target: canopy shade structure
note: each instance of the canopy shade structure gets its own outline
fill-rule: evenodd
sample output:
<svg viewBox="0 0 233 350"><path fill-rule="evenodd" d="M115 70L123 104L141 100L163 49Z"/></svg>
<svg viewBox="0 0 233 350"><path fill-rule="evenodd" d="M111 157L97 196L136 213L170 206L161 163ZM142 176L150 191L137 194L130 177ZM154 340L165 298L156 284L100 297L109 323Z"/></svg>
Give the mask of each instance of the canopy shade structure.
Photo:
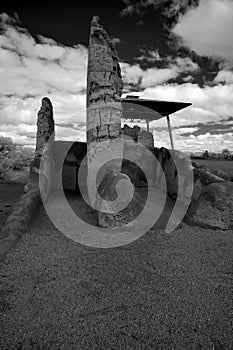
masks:
<svg viewBox="0 0 233 350"><path fill-rule="evenodd" d="M126 98L122 98L122 105L123 113L122 118L132 120L145 120L147 124L147 130L149 133L149 122L160 119L160 118L167 117L168 128L171 142L172 149L174 149L174 145L173 141L171 128L169 115L189 106L193 103L183 102L167 101L161 100L139 99L138 96L133 97L127 96Z"/></svg>
<svg viewBox="0 0 233 350"><path fill-rule="evenodd" d="M128 119L149 119L149 121L157 120L163 117L174 113L182 109L192 105L192 103L171 101L155 100L146 99L132 98L122 98L123 118Z"/></svg>

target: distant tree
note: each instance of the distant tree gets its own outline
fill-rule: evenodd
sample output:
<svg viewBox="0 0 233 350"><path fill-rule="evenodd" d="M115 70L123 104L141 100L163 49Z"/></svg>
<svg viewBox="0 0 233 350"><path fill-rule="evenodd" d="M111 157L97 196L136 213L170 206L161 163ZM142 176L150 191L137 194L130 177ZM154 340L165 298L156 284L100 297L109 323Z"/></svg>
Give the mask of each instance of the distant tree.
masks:
<svg viewBox="0 0 233 350"><path fill-rule="evenodd" d="M8 179L9 175L12 170L20 170L26 167L29 167L34 156L34 151L32 148L28 147L27 148L23 147L17 147L14 143L11 138L0 136L0 182L6 181Z"/></svg>
<svg viewBox="0 0 233 350"><path fill-rule="evenodd" d="M34 156L34 151L32 148L28 147L21 147L17 149L17 152L12 152L13 166L13 170L19 170L25 167L31 166L30 165Z"/></svg>
<svg viewBox="0 0 233 350"><path fill-rule="evenodd" d="M0 135L0 153L8 153L14 150L15 148L15 146L12 139L9 137L5 137Z"/></svg>
<svg viewBox="0 0 233 350"><path fill-rule="evenodd" d="M209 158L209 154L208 150L206 150L203 155L204 158L207 159Z"/></svg>
<svg viewBox="0 0 233 350"><path fill-rule="evenodd" d="M222 154L224 158L230 160L231 158L231 153L230 155L231 152L226 148L225 147L222 151Z"/></svg>
<svg viewBox="0 0 233 350"><path fill-rule="evenodd" d="M222 151L223 154L228 155L230 154L230 151L226 148L225 147Z"/></svg>

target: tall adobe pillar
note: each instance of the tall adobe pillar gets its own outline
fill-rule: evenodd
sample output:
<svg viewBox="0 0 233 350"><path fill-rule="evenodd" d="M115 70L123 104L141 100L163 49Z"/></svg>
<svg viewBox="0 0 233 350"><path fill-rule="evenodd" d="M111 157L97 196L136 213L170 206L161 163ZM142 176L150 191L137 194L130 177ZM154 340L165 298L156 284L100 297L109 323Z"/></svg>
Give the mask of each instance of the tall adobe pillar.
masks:
<svg viewBox="0 0 233 350"><path fill-rule="evenodd" d="M86 122L87 128L87 147L88 155L87 159L88 167L88 195L91 206L96 202L96 189L101 183L104 177L108 174L119 174L121 170L123 151L123 143L121 137L122 133L121 126L122 109L121 102L121 96L123 85L118 58L114 45L108 34L99 23L99 18L95 16L91 22L90 31L88 60L87 83L87 118ZM103 165L112 151L112 161ZM96 169L101 169L97 176Z"/></svg>
<svg viewBox="0 0 233 350"><path fill-rule="evenodd" d="M33 186L39 186L39 171L41 170L43 182L41 190L43 197L47 198L50 190L52 173L52 166L51 162L50 151L51 142L53 142L55 137L54 130L53 107L51 102L49 98L45 97L41 100L42 105L38 113L37 123L36 147L34 160L32 162L30 167L30 171L28 183L25 185L24 192L28 192L29 189ZM41 166L41 162L43 153L44 154L43 161L43 166Z"/></svg>

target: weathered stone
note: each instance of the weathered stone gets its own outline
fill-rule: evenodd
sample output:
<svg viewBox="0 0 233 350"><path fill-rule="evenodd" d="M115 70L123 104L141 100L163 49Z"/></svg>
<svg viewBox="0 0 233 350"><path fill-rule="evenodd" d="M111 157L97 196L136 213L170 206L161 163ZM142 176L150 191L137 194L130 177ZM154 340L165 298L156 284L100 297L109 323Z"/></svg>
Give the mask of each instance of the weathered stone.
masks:
<svg viewBox="0 0 233 350"><path fill-rule="evenodd" d="M198 163L193 161L192 163L194 167L198 169L202 169L210 173L227 181L232 181L233 179L233 165L232 168L232 175L229 175L227 174L223 171L222 170L209 167L207 165L203 164L198 164Z"/></svg>
<svg viewBox="0 0 233 350"><path fill-rule="evenodd" d="M197 163L192 161L191 164L186 154L176 150L175 151L166 149L162 147L160 150L155 153L162 167L166 179L167 189L167 194L176 200L179 192L179 200L184 203L189 203L191 195L192 204L199 199L204 187L209 185L213 183L223 183L227 178L229 181L229 177L224 176L223 172L210 168L204 165L200 165ZM156 177L159 184L160 182L161 172L158 168ZM180 177L180 183L178 183L178 172ZM223 178L217 175L223 175Z"/></svg>
<svg viewBox="0 0 233 350"><path fill-rule="evenodd" d="M189 224L210 228L227 229L233 229L233 183L225 181L226 182L213 183L204 187L200 196L198 200L192 203L190 207L186 216L186 222Z"/></svg>
<svg viewBox="0 0 233 350"><path fill-rule="evenodd" d="M112 227L130 223L137 219L144 207L148 215L154 217L156 209L145 208L146 203L147 195L155 186L155 182L156 160L152 152L150 152L144 145L134 142L132 138L124 140L124 159L121 174L117 175L107 174L99 188L99 192L106 201L104 203L100 201L99 207L103 212L99 213L99 224L104 227ZM118 187L119 195L119 205L121 209L116 206L115 201L118 197L116 195L116 187ZM118 182L123 179L128 180L123 183ZM145 187L143 191L139 191L142 186ZM115 213L110 213L109 211L114 209ZM140 226L146 223L140 222Z"/></svg>
<svg viewBox="0 0 233 350"><path fill-rule="evenodd" d="M224 172L224 171L217 169L211 169L211 172L215 175L227 181L229 181L233 182L233 163L232 166L232 175L229 175Z"/></svg>
<svg viewBox="0 0 233 350"><path fill-rule="evenodd" d="M94 17L91 23L90 31L88 63L87 82L87 146L88 174L87 176L89 201L92 206L96 204L96 188L98 188L107 174L113 174L118 175L121 169L123 154L123 143L121 139L122 132L121 127L122 108L121 101L121 96L123 85L117 53L113 43L109 36L102 26L98 23L99 17ZM116 160L108 163L106 160L111 153ZM96 171L100 168L98 176Z"/></svg>
<svg viewBox="0 0 233 350"><path fill-rule="evenodd" d="M156 172L156 181L159 186L162 178L162 173L164 174L166 181L166 188L164 189L171 198L177 199L181 202L185 203L189 202L191 197L193 184L193 178L192 174L193 170L193 167L186 154L182 152L175 150L169 150L163 147L155 152L155 153L161 165L161 170L158 166Z"/></svg>
<svg viewBox="0 0 233 350"><path fill-rule="evenodd" d="M91 23L89 43L88 69L87 80L87 134L87 142L88 146L93 140L94 143L99 140L119 136L121 133L121 118L122 114L121 97L123 85L117 53L113 43L107 33L98 22L98 17L94 17ZM111 124L113 130L107 130ZM94 136L92 140L92 133L94 133Z"/></svg>
<svg viewBox="0 0 233 350"><path fill-rule="evenodd" d="M201 183L205 186L210 185L208 184L215 183L224 182L225 180L203 169L199 169L201 168L197 169L194 169L194 176L195 180L196 178L200 179Z"/></svg>
<svg viewBox="0 0 233 350"><path fill-rule="evenodd" d="M233 165L232 168L232 176L228 175L223 171L218 169L211 168L205 165L201 165L200 168L206 170L207 172L212 174L227 181L232 181L233 177Z"/></svg>
<svg viewBox="0 0 233 350"><path fill-rule="evenodd" d="M151 149L154 147L154 141L153 134L144 130L141 130L139 126L137 125L131 128L126 123L122 129L124 136L129 136L136 142L138 142Z"/></svg>
<svg viewBox="0 0 233 350"><path fill-rule="evenodd" d="M200 196L202 192L203 188L203 186L200 179L198 178L196 179L194 179L193 188L192 197L192 201L197 201Z"/></svg>
<svg viewBox="0 0 233 350"><path fill-rule="evenodd" d="M129 180L127 176L123 174L107 174L104 179L99 188L99 193L102 199L98 206L101 211L98 215L99 219L99 225L106 228L109 227L120 227L125 224L129 223L136 219L145 206L145 199L143 198L136 192L133 193L132 199L127 195L128 191L128 188L122 188L120 192L123 193L122 199L119 203L120 207L118 208L115 203L117 196L116 187L118 183L118 187L121 180ZM115 213L109 213L109 210L113 210ZM125 208L122 210L119 208L123 206Z"/></svg>
<svg viewBox="0 0 233 350"><path fill-rule="evenodd" d="M41 198L39 189L38 187L30 190L19 199L14 206L12 212L7 219L0 233L0 261L5 257L8 252L17 242L26 231L30 222L31 222L35 215L41 203Z"/></svg>
<svg viewBox="0 0 233 350"><path fill-rule="evenodd" d="M134 139L124 139L124 154L123 152L124 158L122 168L122 172L128 175L130 179L135 186L140 186L147 185L148 180L151 185L155 185L155 179L156 181L155 175L157 166L156 159L153 155L153 153L149 152L146 147L144 147L141 143L137 143L132 140ZM145 177L144 170L147 170L147 174L148 178ZM127 160L130 159L130 161Z"/></svg>

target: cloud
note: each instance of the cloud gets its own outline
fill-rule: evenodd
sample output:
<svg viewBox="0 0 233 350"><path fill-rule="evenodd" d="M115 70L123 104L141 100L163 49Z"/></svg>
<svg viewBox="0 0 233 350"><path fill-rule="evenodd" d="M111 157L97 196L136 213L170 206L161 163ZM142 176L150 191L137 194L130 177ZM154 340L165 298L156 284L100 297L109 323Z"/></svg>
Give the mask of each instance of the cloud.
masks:
<svg viewBox="0 0 233 350"><path fill-rule="evenodd" d="M124 62L120 62L120 66L123 80L127 83L130 84L137 84L140 80L143 74L143 71L138 64L132 65L129 64Z"/></svg>
<svg viewBox="0 0 233 350"><path fill-rule="evenodd" d="M142 77L141 86L142 88L146 88L150 86L154 86L166 82L171 79L175 79L178 76L179 72L178 68L175 65L170 68L159 69L155 68L150 68L143 72Z"/></svg>
<svg viewBox="0 0 233 350"><path fill-rule="evenodd" d="M188 83L182 84L169 84L146 88L140 95L141 97L146 98L191 102L192 106L178 112L174 115L179 116L180 121L185 120L189 121L192 120L192 124L204 121L206 122L211 121L216 121L233 115L233 84L226 85L206 86L202 88L196 84ZM186 121L183 125L187 124Z"/></svg>
<svg viewBox="0 0 233 350"><path fill-rule="evenodd" d="M221 82L229 84L232 84L233 82L233 73L232 71L222 70L221 71L220 70L214 80L215 83L219 83Z"/></svg>
<svg viewBox="0 0 233 350"><path fill-rule="evenodd" d="M180 17L178 22L174 27L172 31L174 34L178 35L183 39L183 43L193 50L199 55L204 56L214 57L218 59L229 60L233 60L233 43L232 39L233 25L233 2L230 0L200 0L199 6L189 10L186 14Z"/></svg>
<svg viewBox="0 0 233 350"><path fill-rule="evenodd" d="M0 37L0 134L10 135L10 131L15 142L23 142L31 144L36 141L28 138L27 127L36 125L37 115L40 106L41 100L44 96L48 96L52 101L54 108L55 121L60 122L74 122L85 121L86 115L85 111L86 97L85 93L86 85L87 48L81 45L69 47L59 44L55 40L42 36L38 36L36 41L25 28L18 27L18 21L17 16L13 17L1 13L0 18L2 31ZM6 130L5 123L11 124L11 131ZM73 133L71 128L70 135L76 137L77 132ZM64 135L58 129L58 137ZM19 128L23 125L23 130ZM25 131L25 135L21 134Z"/></svg>
<svg viewBox="0 0 233 350"><path fill-rule="evenodd" d="M2 27L3 26L7 24L19 24L20 20L19 22L19 18L17 14L18 13L15 13L11 16L9 16L9 15L5 13L1 13L0 16L0 22L2 23Z"/></svg>
<svg viewBox="0 0 233 350"><path fill-rule="evenodd" d="M202 135L196 136L192 134L188 136L183 136L179 134L179 130L174 129L172 130L175 148L184 152L191 152L196 151L203 152L207 150L211 152L221 152L222 148L227 148L231 151L233 151L232 142L232 133L222 134L213 134L207 133ZM162 147L171 148L170 140L168 130L159 131L155 129L153 132L155 143L155 147Z"/></svg>
<svg viewBox="0 0 233 350"><path fill-rule="evenodd" d="M83 129L78 129L62 127L55 126L55 132L56 138L57 140L70 141L76 141L85 142L86 140L86 131Z"/></svg>
<svg viewBox="0 0 233 350"><path fill-rule="evenodd" d="M193 73L199 71L200 69L199 65L195 62L194 62L188 57L177 57L175 60L175 62L179 70L179 72L185 73L190 72L188 73Z"/></svg>
<svg viewBox="0 0 233 350"><path fill-rule="evenodd" d="M162 60L162 58L161 58L158 50L148 50L148 51L144 49L140 49L141 55L135 58L138 61L144 61L148 62L155 63Z"/></svg>
<svg viewBox="0 0 233 350"><path fill-rule="evenodd" d="M5 14L1 16L3 30L0 35L0 135L12 137L16 143L31 145L35 145L37 113L40 108L42 97L47 96L51 99L54 109L56 139L67 140L85 140L86 98L86 84L87 48L81 45L69 47L60 44L52 39L41 36L34 39L28 31L18 26L17 16L13 18ZM137 86L140 91L141 97L165 100L176 100L192 102L192 106L174 114L171 119L175 140L176 148L184 150L194 150L208 147L212 150L217 147L232 149L232 120L230 119L233 115L233 85L230 80L230 71L222 69L216 77L215 83L219 85L202 88L189 82L180 85L173 83L168 84L169 80L185 75L189 76L199 70L199 66L188 57L179 57L175 58L167 57L164 68L151 67L143 70L138 63L131 65L122 61L121 65L125 86ZM157 146L170 147L169 138L165 118L151 124ZM217 125L221 122L226 128L215 128L211 125L209 129L200 128L200 123L212 122ZM150 51L149 57L155 60L161 58L158 51ZM206 134L205 141L197 137ZM228 82L224 85L220 82Z"/></svg>
<svg viewBox="0 0 233 350"><path fill-rule="evenodd" d="M23 124L18 124L16 128L15 124L9 124L11 123L7 124L0 124L0 135L6 137L10 137L16 143L20 145L35 146L36 128L36 124L34 125L30 125L22 123Z"/></svg>
<svg viewBox="0 0 233 350"><path fill-rule="evenodd" d="M197 6L198 0L172 0L168 2L167 0L122 0L122 2L127 6L120 12L120 16L132 15L134 14L143 15L144 12L146 8L151 7L155 9L161 9L164 15L167 17L172 18L170 17L175 17L180 13L185 13L189 7Z"/></svg>
<svg viewBox="0 0 233 350"><path fill-rule="evenodd" d="M142 69L139 64L131 65L127 63L122 63L120 64L122 72L123 79L125 83L130 84L140 84L140 88L146 88L151 86L155 86L166 82L177 77L182 74L195 72L199 70L198 64L193 62L189 57L183 57L185 58L177 57L175 60L168 56L167 61L167 68L157 68L155 67L146 69ZM155 51L152 57L155 59L157 55L160 55ZM149 55L149 59L151 58Z"/></svg>
<svg viewBox="0 0 233 350"><path fill-rule="evenodd" d="M203 151L207 149L214 152L220 151L225 147L233 151L233 102L232 98L233 94L233 84L212 86L206 86L202 88L196 84L188 83L182 84L167 84L146 88L139 94L141 98L163 100L191 102L193 105L171 115L171 122L175 143L175 147L183 151L192 151L196 150ZM161 119L150 123L150 127L153 132L155 140L156 147L170 147L170 143L167 125L166 118Z"/></svg>

